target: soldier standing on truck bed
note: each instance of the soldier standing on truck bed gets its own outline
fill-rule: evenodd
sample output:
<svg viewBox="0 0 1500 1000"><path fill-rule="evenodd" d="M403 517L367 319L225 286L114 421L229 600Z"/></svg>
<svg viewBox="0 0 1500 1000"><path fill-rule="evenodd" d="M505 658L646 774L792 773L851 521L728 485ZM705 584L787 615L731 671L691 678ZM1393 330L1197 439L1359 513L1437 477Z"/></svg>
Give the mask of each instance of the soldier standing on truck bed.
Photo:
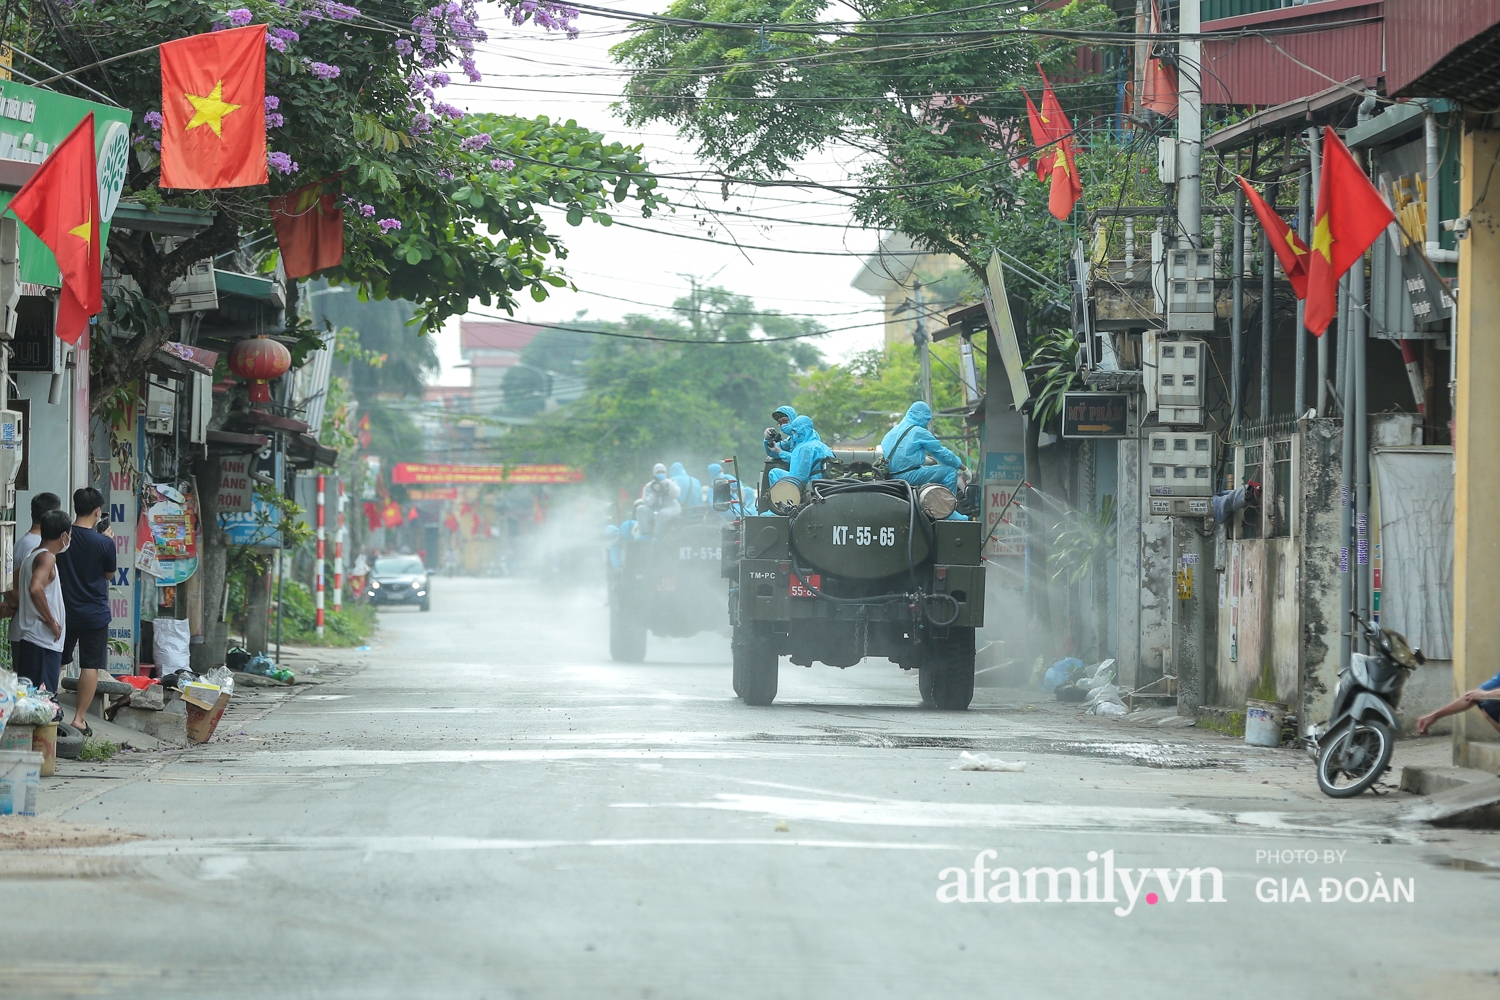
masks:
<svg viewBox="0 0 1500 1000"><path fill-rule="evenodd" d="M915 485L939 483L958 495L957 481L963 465L962 460L939 441L928 428L933 416L930 406L921 400L912 403L903 419L884 436L881 447L891 478L904 480ZM924 465L928 454L939 464L930 466Z"/></svg>

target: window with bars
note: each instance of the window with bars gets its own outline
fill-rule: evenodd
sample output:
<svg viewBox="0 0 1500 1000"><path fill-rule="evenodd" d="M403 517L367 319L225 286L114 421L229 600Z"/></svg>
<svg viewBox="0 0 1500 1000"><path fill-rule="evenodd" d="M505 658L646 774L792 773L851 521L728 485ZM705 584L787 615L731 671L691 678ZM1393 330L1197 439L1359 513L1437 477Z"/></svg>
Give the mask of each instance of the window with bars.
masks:
<svg viewBox="0 0 1500 1000"><path fill-rule="evenodd" d="M1241 466L1241 482L1248 485L1254 483L1263 488L1264 480L1263 445L1243 447ZM1240 513L1239 538L1244 539L1261 538L1261 509L1257 506L1249 506Z"/></svg>
<svg viewBox="0 0 1500 1000"><path fill-rule="evenodd" d="M1292 444L1290 440L1273 441L1272 474L1267 493L1268 501L1265 506L1265 525L1267 537L1289 537L1291 533L1292 513Z"/></svg>

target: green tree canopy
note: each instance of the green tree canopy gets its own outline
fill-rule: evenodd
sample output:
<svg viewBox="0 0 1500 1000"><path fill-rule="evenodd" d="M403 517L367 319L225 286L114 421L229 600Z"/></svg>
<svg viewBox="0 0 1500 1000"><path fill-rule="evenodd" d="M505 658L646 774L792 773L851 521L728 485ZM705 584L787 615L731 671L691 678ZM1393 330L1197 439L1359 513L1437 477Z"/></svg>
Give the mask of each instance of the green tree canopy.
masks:
<svg viewBox="0 0 1500 1000"><path fill-rule="evenodd" d="M609 206L633 198L648 215L659 200L638 146L625 146L570 120L465 114L440 97L454 69L478 81L473 47L484 40L474 0L431 5L423 0L385 0L368 11L332 0L236 0L233 8L200 0L105 0L67 5L53 0L19 0L3 40L54 68L82 71L52 84L94 99L89 86L135 112L135 157L124 195L150 204L190 206L216 213L212 227L169 250L150 234L114 229L108 246L113 259L141 288L137 306L110 311L135 337L98 374L103 392L134 379L169 329L163 309L170 301L170 286L193 262L269 241L268 198L316 181L339 194L345 213L345 257L327 276L375 298L399 298L415 304L421 327L434 330L474 300L509 310L522 293L539 301L568 281L557 268L567 251L542 218L543 206L561 208L569 225L610 224ZM158 188L161 85L156 44L248 22L271 24L267 61L268 187L213 191L169 191ZM566 30L571 13L547 3L510 1L504 5L515 20Z"/></svg>

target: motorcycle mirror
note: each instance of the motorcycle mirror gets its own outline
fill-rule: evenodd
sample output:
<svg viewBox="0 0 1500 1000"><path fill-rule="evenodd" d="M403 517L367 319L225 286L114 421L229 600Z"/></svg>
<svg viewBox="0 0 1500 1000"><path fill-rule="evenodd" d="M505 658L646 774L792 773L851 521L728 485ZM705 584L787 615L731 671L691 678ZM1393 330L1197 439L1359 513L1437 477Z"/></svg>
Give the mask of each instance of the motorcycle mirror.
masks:
<svg viewBox="0 0 1500 1000"><path fill-rule="evenodd" d="M1412 653L1413 657L1418 665L1424 665L1428 660L1420 649L1421 648L1413 648Z"/></svg>
<svg viewBox="0 0 1500 1000"><path fill-rule="evenodd" d="M720 512L728 510L733 502L732 481L726 478L721 478L713 482L712 505L715 510Z"/></svg>

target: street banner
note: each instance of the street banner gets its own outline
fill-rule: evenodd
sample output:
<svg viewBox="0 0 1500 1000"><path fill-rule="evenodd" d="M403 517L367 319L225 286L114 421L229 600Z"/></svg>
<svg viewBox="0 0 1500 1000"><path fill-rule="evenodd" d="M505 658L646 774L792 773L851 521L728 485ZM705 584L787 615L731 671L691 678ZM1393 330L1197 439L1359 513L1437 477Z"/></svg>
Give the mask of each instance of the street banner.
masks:
<svg viewBox="0 0 1500 1000"><path fill-rule="evenodd" d="M500 484L505 485L538 484L563 484L584 482L582 469L558 464L479 465L426 464L422 463L397 463L392 467L392 484L414 485Z"/></svg>

